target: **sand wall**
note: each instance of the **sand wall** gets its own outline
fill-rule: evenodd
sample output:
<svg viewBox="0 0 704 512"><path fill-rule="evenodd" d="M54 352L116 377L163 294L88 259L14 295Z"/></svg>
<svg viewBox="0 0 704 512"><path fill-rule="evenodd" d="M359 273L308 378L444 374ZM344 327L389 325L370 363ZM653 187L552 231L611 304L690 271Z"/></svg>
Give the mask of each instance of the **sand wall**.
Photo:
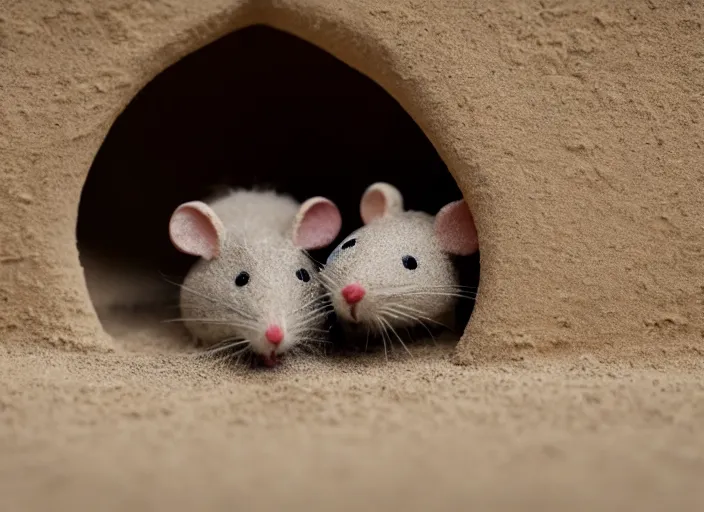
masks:
<svg viewBox="0 0 704 512"><path fill-rule="evenodd" d="M514 2L297 0L243 2L219 0L154 2L121 1L55 2L33 0L4 5L0 11L0 269L0 338L7 342L46 343L74 347L110 347L87 293L74 241L80 191L95 154L115 117L150 79L178 59L232 30L257 22L291 32L315 44L372 78L393 95L424 130L454 175L474 211L482 249L480 296L469 327L458 348L458 361L496 357L518 357L523 350L599 349L617 355L667 350L689 350L704 346L704 130L702 126L704 110L704 9L699 2L571 1Z"/></svg>

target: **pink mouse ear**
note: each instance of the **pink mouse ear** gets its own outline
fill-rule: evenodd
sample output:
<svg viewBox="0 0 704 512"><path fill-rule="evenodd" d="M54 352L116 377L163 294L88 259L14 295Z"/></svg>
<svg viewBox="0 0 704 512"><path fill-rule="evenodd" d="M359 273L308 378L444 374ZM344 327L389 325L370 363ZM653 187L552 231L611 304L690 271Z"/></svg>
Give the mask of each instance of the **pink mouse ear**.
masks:
<svg viewBox="0 0 704 512"><path fill-rule="evenodd" d="M449 253L457 255L470 255L478 250L478 237L473 218L467 203L463 200L459 200L446 205L436 214L434 227L436 237L443 250Z"/></svg>
<svg viewBox="0 0 704 512"><path fill-rule="evenodd" d="M390 214L401 213L404 207L402 195L398 189L392 185L382 182L376 182L368 187L363 194L360 204L360 212L363 223L368 224L372 221Z"/></svg>
<svg viewBox="0 0 704 512"><path fill-rule="evenodd" d="M203 202L195 201L181 204L172 214L169 225L169 232L171 241L178 250L184 253L197 256L210 260L219 256L225 232L224 226L213 210Z"/></svg>
<svg viewBox="0 0 704 512"><path fill-rule="evenodd" d="M309 250L323 248L332 243L340 232L342 221L339 209L332 201L323 197L314 197L305 201L301 206L294 222L293 237L294 244L303 249Z"/></svg>

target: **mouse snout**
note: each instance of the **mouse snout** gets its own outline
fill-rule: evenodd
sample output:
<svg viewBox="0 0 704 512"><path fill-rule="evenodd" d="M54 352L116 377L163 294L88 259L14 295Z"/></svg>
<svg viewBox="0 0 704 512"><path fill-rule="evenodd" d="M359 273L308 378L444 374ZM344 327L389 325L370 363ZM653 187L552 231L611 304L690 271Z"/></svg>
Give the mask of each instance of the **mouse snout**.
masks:
<svg viewBox="0 0 704 512"><path fill-rule="evenodd" d="M341 293L346 302L351 305L355 304L361 301L365 295L365 290L360 284L354 283L355 284L350 284L342 288Z"/></svg>
<svg viewBox="0 0 704 512"><path fill-rule="evenodd" d="M265 336L268 341L273 344L276 345L280 344L284 337L284 333L281 327L277 325L270 325L265 332Z"/></svg>

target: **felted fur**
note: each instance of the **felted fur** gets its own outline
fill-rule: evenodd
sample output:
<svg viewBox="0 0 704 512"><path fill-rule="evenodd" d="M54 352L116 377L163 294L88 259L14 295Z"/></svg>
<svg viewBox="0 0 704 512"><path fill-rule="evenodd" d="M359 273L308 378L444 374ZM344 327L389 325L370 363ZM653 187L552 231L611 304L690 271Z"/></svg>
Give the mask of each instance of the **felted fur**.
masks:
<svg viewBox="0 0 704 512"><path fill-rule="evenodd" d="M218 240L217 256L211 259L201 258L194 265L184 280L180 302L182 316L187 329L207 347L220 342L243 348L247 346L260 355L271 356L282 354L299 343L318 337L314 332L322 327L324 320L321 312L317 310L324 290L315 277L316 269L313 263L301 250L308 248L294 244L293 237L305 227L302 223L306 214L305 208L290 197L270 191L236 190L211 202L208 208L226 230ZM284 333L283 340L277 345L269 344L264 333L272 325L280 326ZM244 286L238 286L235 281L238 275L245 271L250 278ZM311 278L305 282L297 274L303 268ZM333 229L327 243L331 242L338 233Z"/></svg>
<svg viewBox="0 0 704 512"><path fill-rule="evenodd" d="M338 318L347 323L359 324L371 331L381 332L398 327L408 327L422 324L433 326L447 319L461 294L458 273L451 260L452 254L471 252L477 233L470 218L469 224L460 204L451 203L441 211L443 221L440 226L433 215L416 211L402 211L403 203L401 193L390 184L376 183L367 189L361 200L360 213L366 224L345 238L330 255L321 277L330 290L332 302ZM365 290L364 296L357 304L347 304L343 291L347 285L359 285ZM461 237L466 243L448 244L447 236ZM413 257L414 264L411 269L405 266L404 257ZM353 239L354 246L345 247Z"/></svg>

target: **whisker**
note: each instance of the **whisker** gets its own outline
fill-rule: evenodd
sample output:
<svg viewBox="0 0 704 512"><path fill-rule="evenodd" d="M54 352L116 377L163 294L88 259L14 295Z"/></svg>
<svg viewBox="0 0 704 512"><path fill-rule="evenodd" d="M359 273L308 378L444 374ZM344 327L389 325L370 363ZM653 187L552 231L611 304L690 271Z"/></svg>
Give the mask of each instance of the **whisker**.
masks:
<svg viewBox="0 0 704 512"><path fill-rule="evenodd" d="M322 279L326 279L330 283L331 283L337 287L341 287L344 281L344 277L341 273L329 266L323 269L319 274Z"/></svg>
<svg viewBox="0 0 704 512"><path fill-rule="evenodd" d="M377 288L381 291L423 291L427 290L431 291L442 290L448 290L455 291L460 290L473 291L477 291L478 287L470 287L458 284L423 285L413 284L404 284L404 285L381 287Z"/></svg>
<svg viewBox="0 0 704 512"><path fill-rule="evenodd" d="M331 310L332 306L331 304L325 304L307 313L298 321L300 323L314 319L325 315L324 311L327 309Z"/></svg>
<svg viewBox="0 0 704 512"><path fill-rule="evenodd" d="M172 319L161 320L163 323L186 322L192 322L212 324L221 325L227 325L235 327L240 327L245 328L256 329L256 325L249 323L240 322L229 320L219 319L197 318L176 318Z"/></svg>
<svg viewBox="0 0 704 512"><path fill-rule="evenodd" d="M316 296L298 308L292 311L292 314L295 314L309 307L317 302L322 300L322 298L318 296Z"/></svg>
<svg viewBox="0 0 704 512"><path fill-rule="evenodd" d="M452 332L455 331L450 327L445 324L427 316L423 312L412 307L404 304L393 303L387 305L382 308L383 309L399 308L404 309L416 315L415 317L408 314L404 315L417 321L420 318L443 327L447 329ZM397 310L393 312L403 315L403 312Z"/></svg>
<svg viewBox="0 0 704 512"><path fill-rule="evenodd" d="M386 312L388 314L394 314L399 315L403 318L409 319L417 323L423 327L428 333L430 337L433 341L436 346L437 342L434 336L428 326L419 318L403 312L395 310L395 311L388 309L383 309L382 312ZM431 321L433 319L427 319ZM406 329L408 333L408 328L406 328ZM444 325L445 324L439 324Z"/></svg>
<svg viewBox="0 0 704 512"><path fill-rule="evenodd" d="M407 297L414 296L435 296L452 297L466 299L476 299L476 295L472 296L462 294L458 293L448 293L429 291L431 292L418 292L414 291L410 292L380 292L376 291L374 295L387 296L403 296Z"/></svg>
<svg viewBox="0 0 704 512"><path fill-rule="evenodd" d="M309 251L305 249L301 249L302 252L313 262L324 268L325 266L325 264L324 263L319 261L311 256Z"/></svg>
<svg viewBox="0 0 704 512"><path fill-rule="evenodd" d="M210 301L217 305L221 305L227 308L234 313L235 313L250 321L256 321L256 318L252 315L245 312L233 305L227 302L225 303L201 293L194 290L184 285L180 285L176 283L172 283L175 284L184 290L195 295Z"/></svg>
<svg viewBox="0 0 704 512"><path fill-rule="evenodd" d="M241 341L247 339L242 336L233 336L221 340L205 348L205 350L208 350L213 348L217 348L223 346L223 345L233 341Z"/></svg>
<svg viewBox="0 0 704 512"><path fill-rule="evenodd" d="M250 350L250 346L248 346L230 355L224 357L228 362L232 362L235 357L237 358L234 364L239 366L240 361L243 356L251 356L254 354Z"/></svg>
<svg viewBox="0 0 704 512"><path fill-rule="evenodd" d="M235 341L231 343L218 348L207 349L204 353L210 356L245 344L247 345L246 349L248 349L250 341L248 340L241 340L239 341Z"/></svg>
<svg viewBox="0 0 704 512"><path fill-rule="evenodd" d="M340 284L344 281L344 277L342 273L338 271L331 267L326 267L323 272L326 277L329 273L331 275L329 276L335 283Z"/></svg>
<svg viewBox="0 0 704 512"><path fill-rule="evenodd" d="M405 285L385 287L380 290L397 291L410 291L437 290L462 290L477 291L478 287L471 287L458 284L425 285L407 284Z"/></svg>
<svg viewBox="0 0 704 512"><path fill-rule="evenodd" d="M414 338L412 333L409 327L405 326L404 329L408 338L410 341L415 343L417 340ZM437 345L437 343L435 339L430 332L429 330L428 332L435 345ZM428 330L424 323L423 322L419 320L418 323L422 326Z"/></svg>
<svg viewBox="0 0 704 512"><path fill-rule="evenodd" d="M324 287L329 290L341 287L338 281L337 281L328 275L321 272L316 276Z"/></svg>
<svg viewBox="0 0 704 512"><path fill-rule="evenodd" d="M309 311L299 318L298 321L300 323L304 323L312 321L325 316L328 313L326 312L334 310L332 304L327 303Z"/></svg>
<svg viewBox="0 0 704 512"><path fill-rule="evenodd" d="M383 324L379 321L379 318L376 314L374 319L380 328L380 333L382 338L384 349L385 358L387 363L388 363L388 356L386 340L385 332L385 328Z"/></svg>
<svg viewBox="0 0 704 512"><path fill-rule="evenodd" d="M419 319L420 320L417 320L418 324L424 328L433 342L436 347L437 345L437 341L430 328L423 321ZM409 335L410 337L410 333L409 331Z"/></svg>
<svg viewBox="0 0 704 512"><path fill-rule="evenodd" d="M331 332L327 329L318 327L313 327L313 325L319 325L321 324L312 323L317 319L310 319L307 323L303 324L294 324L289 328L290 334L303 335L307 333L318 333L327 335Z"/></svg>
<svg viewBox="0 0 704 512"><path fill-rule="evenodd" d="M396 337L398 339L402 346L409 355L409 356L413 357L413 356L401 338L393 327L390 322L381 315L379 318L387 327L387 328L391 330Z"/></svg>
<svg viewBox="0 0 704 512"><path fill-rule="evenodd" d="M381 294L394 294L398 295L403 294L427 294L450 293L464 295L470 295L474 296L478 295L474 292L464 292L460 290L452 289L448 288L428 289L416 288L396 289L391 289L383 288L375 291L375 292Z"/></svg>
<svg viewBox="0 0 704 512"><path fill-rule="evenodd" d="M335 275L339 275L339 272L331 266L332 265L323 264L321 272L330 273L331 273Z"/></svg>
<svg viewBox="0 0 704 512"><path fill-rule="evenodd" d="M209 304L202 304L197 307L199 315L204 315L213 314L214 317L220 319L224 315L229 315L234 312L229 307L227 311L223 311L223 308L220 304L213 303ZM245 317L235 311L230 320L244 322L257 322L253 317ZM167 307L169 309L181 309L181 304ZM165 319L176 321L175 318L171 319ZM185 317L179 316L176 318L183 318ZM181 310L180 315L184 314ZM203 316L202 318L207 318L207 316Z"/></svg>

